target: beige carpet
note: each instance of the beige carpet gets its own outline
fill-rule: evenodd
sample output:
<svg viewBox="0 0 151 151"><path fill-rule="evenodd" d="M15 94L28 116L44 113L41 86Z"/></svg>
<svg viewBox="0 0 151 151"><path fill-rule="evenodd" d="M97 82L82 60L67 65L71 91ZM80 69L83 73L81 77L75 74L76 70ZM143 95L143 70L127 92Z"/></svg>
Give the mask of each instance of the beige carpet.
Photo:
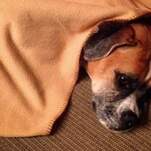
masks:
<svg viewBox="0 0 151 151"><path fill-rule="evenodd" d="M87 77L86 73L82 70L77 84L71 97L71 100L65 112L57 122L54 126L52 134L48 136L37 137L27 138L0 138L0 151L59 151L151 151L151 105L150 105L148 122L129 132L120 134L110 132L101 125L96 118L92 108L91 99L90 79Z"/></svg>

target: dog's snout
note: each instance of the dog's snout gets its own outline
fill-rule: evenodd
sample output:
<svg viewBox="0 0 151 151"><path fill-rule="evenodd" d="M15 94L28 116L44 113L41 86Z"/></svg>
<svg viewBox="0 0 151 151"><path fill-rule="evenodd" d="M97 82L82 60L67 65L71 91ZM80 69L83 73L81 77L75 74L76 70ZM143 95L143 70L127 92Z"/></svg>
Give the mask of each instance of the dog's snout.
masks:
<svg viewBox="0 0 151 151"><path fill-rule="evenodd" d="M139 119L135 113L129 110L130 111L124 111L121 115L121 122L123 126L124 129L128 129L133 127L138 124L139 124L140 120Z"/></svg>

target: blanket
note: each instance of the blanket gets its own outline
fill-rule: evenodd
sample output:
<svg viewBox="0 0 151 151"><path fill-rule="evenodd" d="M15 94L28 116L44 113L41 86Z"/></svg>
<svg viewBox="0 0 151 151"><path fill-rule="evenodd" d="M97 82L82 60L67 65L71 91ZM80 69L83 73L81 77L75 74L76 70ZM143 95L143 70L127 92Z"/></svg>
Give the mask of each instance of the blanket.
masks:
<svg viewBox="0 0 151 151"><path fill-rule="evenodd" d="M128 0L126 1L116 0L111 1L109 0L35 0L0 0L0 136L15 137L20 137L42 135L48 135L51 131L53 125L55 121L62 113L65 109L69 100L75 84L78 77L80 57L83 45L93 31L94 32L98 25L106 21L123 21L127 22L143 16L148 15L151 11L151 2L148 0Z"/></svg>

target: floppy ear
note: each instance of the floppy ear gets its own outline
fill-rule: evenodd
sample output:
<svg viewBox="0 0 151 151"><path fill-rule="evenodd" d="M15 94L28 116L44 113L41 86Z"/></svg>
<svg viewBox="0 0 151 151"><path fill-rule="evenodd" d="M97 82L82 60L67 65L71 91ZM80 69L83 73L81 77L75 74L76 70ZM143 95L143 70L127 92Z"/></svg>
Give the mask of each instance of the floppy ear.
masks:
<svg viewBox="0 0 151 151"><path fill-rule="evenodd" d="M93 61L106 57L110 54L117 48L121 46L135 46L136 44L135 34L132 27L129 25L124 25L116 23L107 23L102 26L102 25L97 28L99 28L97 32L93 33L90 37L86 42L83 48L83 51L84 59L88 61Z"/></svg>

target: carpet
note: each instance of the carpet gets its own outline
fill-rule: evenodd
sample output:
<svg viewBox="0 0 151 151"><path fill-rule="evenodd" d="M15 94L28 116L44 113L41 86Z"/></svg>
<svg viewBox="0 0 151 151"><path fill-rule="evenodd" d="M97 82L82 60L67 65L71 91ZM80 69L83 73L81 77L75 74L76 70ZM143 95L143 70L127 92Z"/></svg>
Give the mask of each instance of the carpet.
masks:
<svg viewBox="0 0 151 151"><path fill-rule="evenodd" d="M0 137L0 151L147 151L151 150L151 105L149 108L149 116L144 118L147 118L147 123L144 123L129 132L123 133L114 133L107 130L100 124L96 117L92 107L91 96L90 80L89 78L83 69L81 69L78 81L75 87L70 100L68 106L63 114L56 122L53 127L51 134L47 136L43 136L24 138L6 138Z"/></svg>

